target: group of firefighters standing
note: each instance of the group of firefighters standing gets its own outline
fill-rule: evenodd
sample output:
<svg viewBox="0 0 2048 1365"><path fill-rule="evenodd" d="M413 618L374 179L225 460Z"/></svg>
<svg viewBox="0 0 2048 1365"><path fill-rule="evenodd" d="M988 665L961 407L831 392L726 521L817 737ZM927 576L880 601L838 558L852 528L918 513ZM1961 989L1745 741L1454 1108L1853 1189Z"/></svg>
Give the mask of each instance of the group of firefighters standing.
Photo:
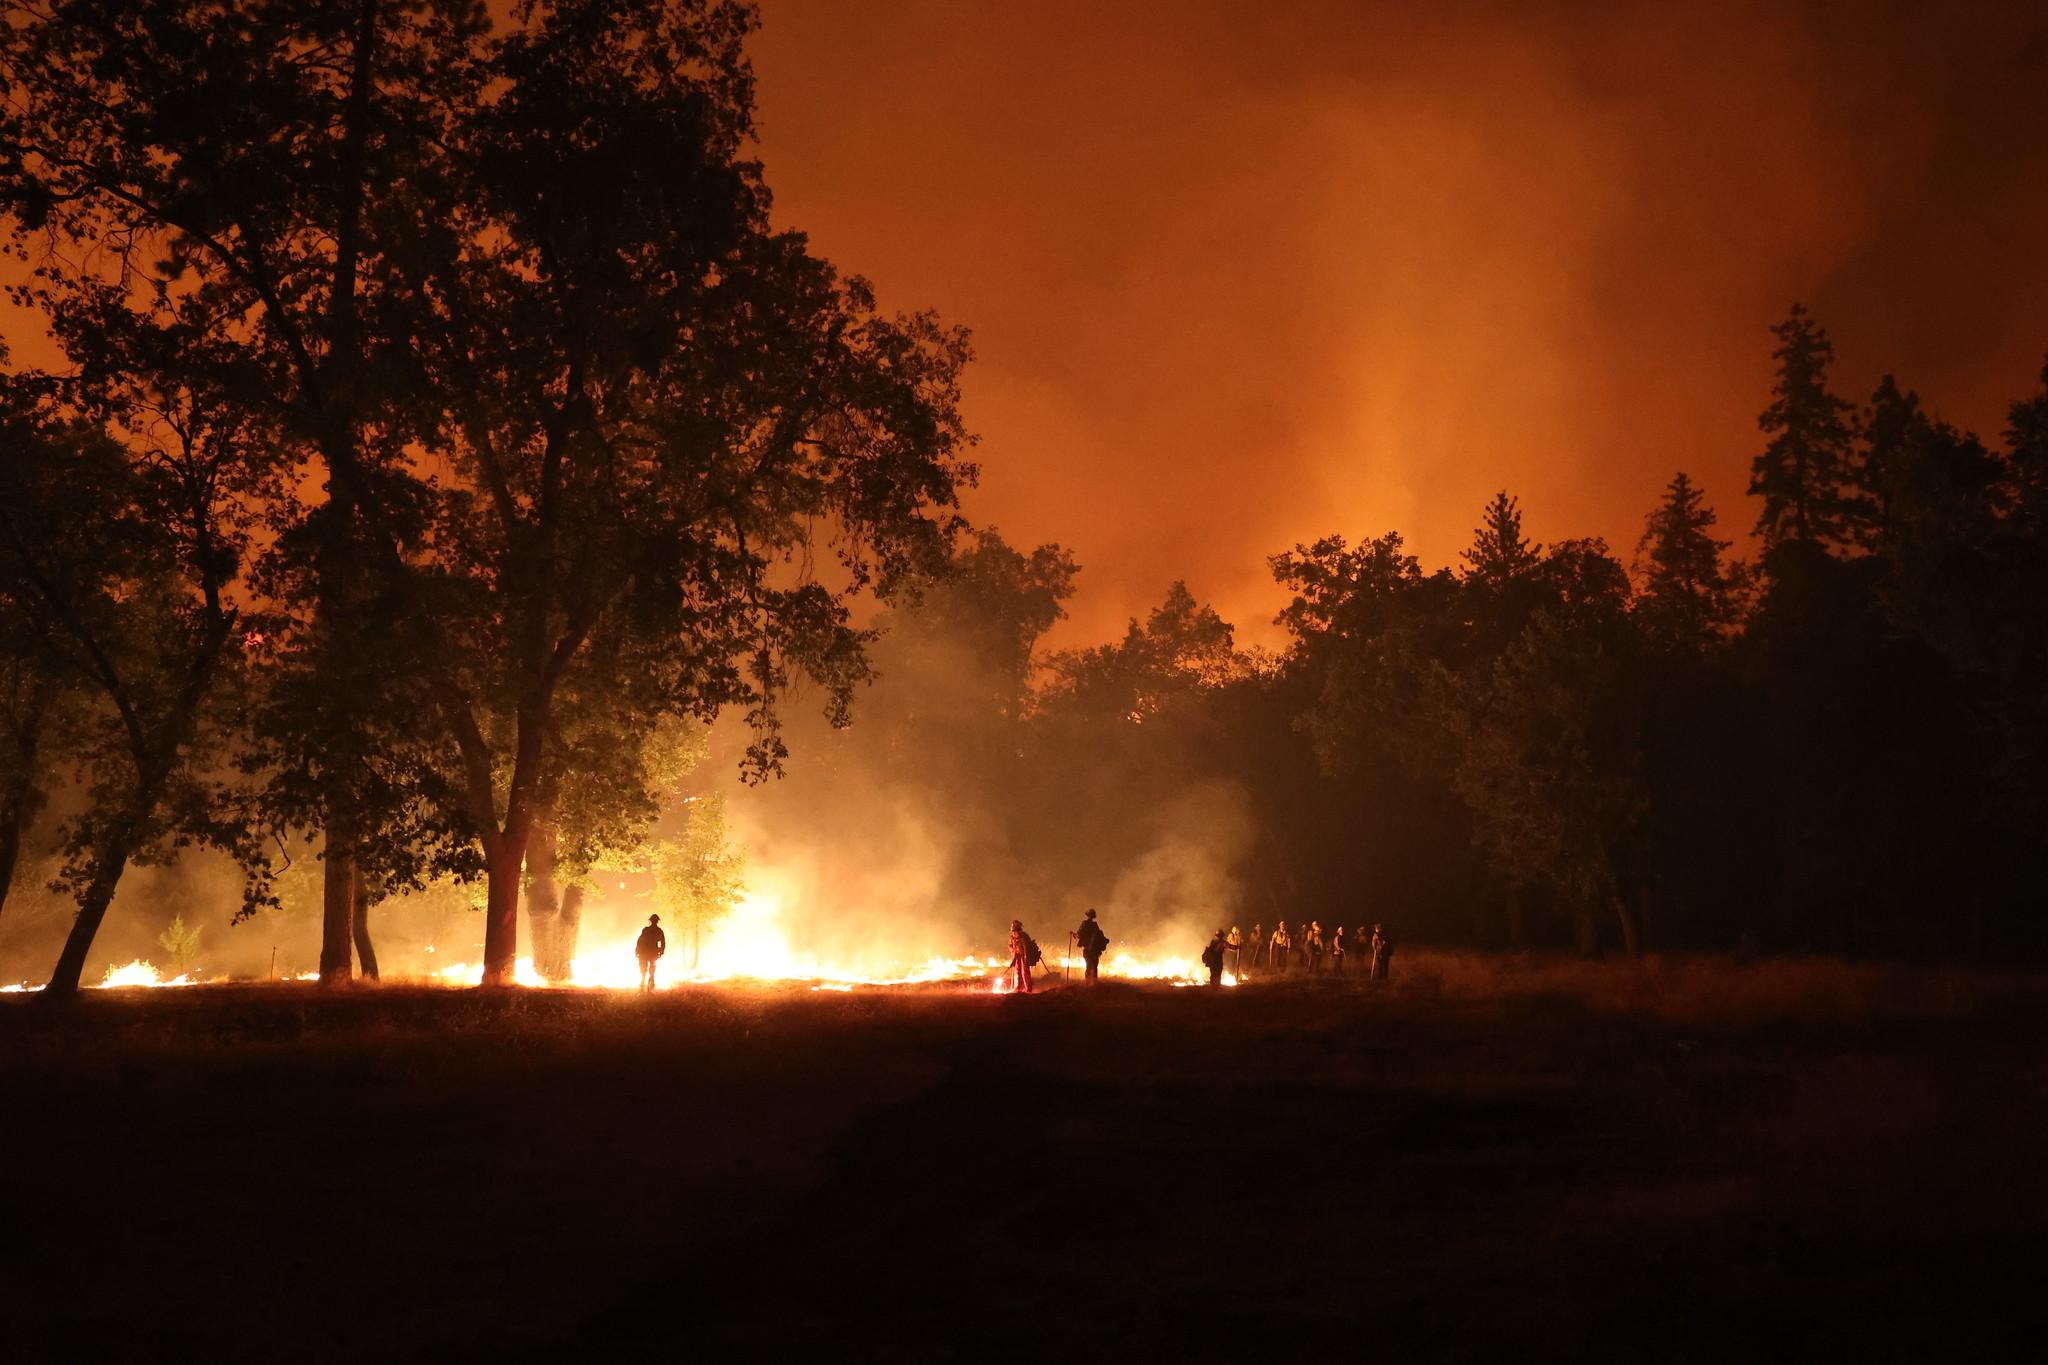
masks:
<svg viewBox="0 0 2048 1365"><path fill-rule="evenodd" d="M1319 921L1312 920L1297 933L1290 933L1287 921L1279 921L1269 936L1257 922L1246 936L1234 925L1223 938L1223 944L1241 975L1247 953L1254 969L1271 968L1276 974L1286 975L1292 965L1309 975L1320 975L1327 963L1332 974L1341 975L1347 972L1347 962L1366 954L1363 969L1369 980L1389 979L1393 943L1380 923L1349 929L1339 924L1326 935Z"/></svg>
<svg viewBox="0 0 2048 1365"><path fill-rule="evenodd" d="M1245 952L1250 951L1252 969L1286 975L1298 950L1301 968L1307 975L1320 975L1327 959L1333 975L1343 975L1352 953L1343 925L1336 926L1327 939L1318 921L1312 921L1295 937L1281 920L1269 936L1257 922L1246 937L1237 927L1217 931L1201 956L1211 985L1220 985L1227 964L1240 981L1246 978ZM1032 993L1032 971L1042 959L1042 952L1018 919L1012 921L1009 938L1009 969L1016 992ZM1070 939L1082 953L1085 981L1097 982L1101 959L1110 942L1091 907ZM1352 931L1349 943L1366 945L1370 955L1364 971L1369 980L1388 980L1393 944L1377 922L1367 931L1362 925ZM636 943L642 993L654 991L656 966L667 945L656 914L650 916Z"/></svg>
<svg viewBox="0 0 2048 1365"><path fill-rule="evenodd" d="M1252 973L1269 970L1284 977L1295 962L1306 975L1321 975L1326 963L1333 976L1359 969L1368 980L1389 980L1393 943L1379 923L1350 930L1339 924L1326 936L1319 921L1312 921L1296 935L1283 919L1270 935L1256 922L1247 937L1237 926L1217 930L1201 956L1211 985L1220 985L1227 966L1240 981ZM1019 920L1012 920L1009 938L1010 963L1007 969L1016 993L1032 993L1032 969L1042 960L1042 952ZM1070 939L1083 955L1085 981L1095 982L1109 941L1091 907ZM1366 953L1366 962L1348 970L1347 961Z"/></svg>

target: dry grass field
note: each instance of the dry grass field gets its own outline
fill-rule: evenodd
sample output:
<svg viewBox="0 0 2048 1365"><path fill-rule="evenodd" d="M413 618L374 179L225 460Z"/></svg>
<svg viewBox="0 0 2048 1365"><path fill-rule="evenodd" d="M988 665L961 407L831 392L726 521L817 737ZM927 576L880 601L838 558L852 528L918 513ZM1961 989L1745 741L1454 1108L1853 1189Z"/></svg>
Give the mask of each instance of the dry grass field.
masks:
<svg viewBox="0 0 2048 1365"><path fill-rule="evenodd" d="M2048 1323L2036 1265L2047 1262L2048 983L2038 978L1794 963L1665 962L1631 966L1411 954L1389 987L1301 980L1217 992L1111 983L1006 999L948 987L864 992L707 988L657 996L384 988L329 995L297 985L90 993L69 1011L0 999L0 1198L12 1268L0 1281L0 1354L9 1360L1328 1359L1944 1360L2034 1357Z"/></svg>

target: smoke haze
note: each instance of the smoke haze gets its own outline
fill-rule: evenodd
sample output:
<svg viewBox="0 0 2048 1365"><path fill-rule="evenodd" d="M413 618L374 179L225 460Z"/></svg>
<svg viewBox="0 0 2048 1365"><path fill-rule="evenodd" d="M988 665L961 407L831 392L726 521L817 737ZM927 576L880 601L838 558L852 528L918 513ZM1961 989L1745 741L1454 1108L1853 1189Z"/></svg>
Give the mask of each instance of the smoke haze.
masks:
<svg viewBox="0 0 2048 1365"><path fill-rule="evenodd" d="M930 957L1001 954L1007 921L1019 918L1047 949L1058 948L1092 906L1115 944L1146 953L1191 957L1245 906L1244 877L1258 835L1250 798L1236 782L1202 770L1199 738L1175 731L1168 715L1147 726L1097 723L1073 697L1040 693L1037 704L1052 711L1027 720L1030 648L1053 623L1059 570L1031 579L1022 556L988 537L960 557L962 577L890 612L873 653L879 679L857 699L853 726L836 731L799 699L789 706L791 760L782 779L748 789L730 779L745 734L729 723L703 771L707 781L726 783L734 835L747 851L750 887L777 899L791 940L822 959L877 971Z"/></svg>
<svg viewBox="0 0 2048 1365"><path fill-rule="evenodd" d="M768 0L757 51L764 155L783 221L809 229L827 255L876 279L888 303L936 307L977 331L967 413L984 438L985 478L969 509L1026 544L1059 538L1088 569L1063 639L1101 639L1181 576L1260 642L1278 601L1262 556L1327 531L1403 530L1427 563L1453 561L1495 488L1517 491L1539 538L1602 533L1625 550L1674 468L1701 480L1735 534L1770 373L1768 325L1800 298L1836 332L1844 393L1861 398L1890 369L1954 419L1996 433L2007 401L2030 388L2048 344L2048 277L2037 266L2048 228L2047 13L2035 4L1513 4L1209 3L980 5Z"/></svg>
<svg viewBox="0 0 2048 1365"><path fill-rule="evenodd" d="M1693 472L1736 535L1754 511L1741 498L1771 377L1769 324L1800 298L1835 332L1841 392L1859 398L1889 369L1952 419L1995 433L2007 402L2032 388L2047 344L2048 12L2035 3L1609 5L1188 0L1110 5L766 0L756 53L763 155L780 222L810 230L824 256L874 279L889 306L934 307L977 333L966 397L985 472L967 510L1023 547L1057 539L1085 566L1053 644L1111 639L1181 577L1254 642L1275 643L1267 554L1324 533L1402 530L1427 566L1453 561L1495 488L1518 492L1535 537L1605 534L1624 554L1673 469ZM1070 787L1016 787L996 775L1007 737L930 722L1006 681L982 654L889 655L847 734L798 718L786 780L735 795L730 814L756 886L772 885L805 951L842 960L998 949L990 927L1019 916L1051 946L1094 903L1116 936L1197 936L1242 917L1255 802L1229 784L1170 781L1079 750L1038 764ZM181 906L212 972L304 971L316 957L317 924L303 917L229 927L240 887L226 867L194 858L127 877L87 973L142 955ZM50 868L25 860L0 936L0 975L41 979L70 907L40 890ZM442 907L429 927L395 907L376 921L391 955L469 950L480 926ZM621 885L598 889L590 933L626 933L645 905ZM0 309L16 364L50 363L32 319Z"/></svg>

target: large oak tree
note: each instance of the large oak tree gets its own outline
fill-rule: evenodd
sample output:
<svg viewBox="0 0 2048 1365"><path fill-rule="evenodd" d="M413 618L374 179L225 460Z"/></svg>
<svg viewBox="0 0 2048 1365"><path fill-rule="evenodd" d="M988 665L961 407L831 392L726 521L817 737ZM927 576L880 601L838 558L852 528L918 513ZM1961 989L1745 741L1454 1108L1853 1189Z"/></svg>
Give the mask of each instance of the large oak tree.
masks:
<svg viewBox="0 0 2048 1365"><path fill-rule="evenodd" d="M957 486L972 473L955 404L966 339L926 316L885 317L867 285L812 255L802 235L774 228L759 164L749 159L753 84L742 46L755 17L744 5L643 3L529 5L486 47L491 93L458 126L461 205L406 269L424 309L418 351L437 412L430 447L449 462L424 592L447 652L433 692L461 758L464 802L488 863L485 981L511 979L522 868L543 801L561 701L573 692L586 729L597 711L629 736L651 734L659 718L745 707L760 731L749 762L761 774L780 761L774 699L798 675L814 679L841 709L867 670L849 596L943 563Z"/></svg>
<svg viewBox="0 0 2048 1365"><path fill-rule="evenodd" d="M867 285L812 255L802 235L776 228L752 143L751 6L707 0L523 3L495 26L467 4L117 5L78 0L17 14L3 57L18 94L1 125L0 196L37 278L23 293L75 354L118 312L239 352L247 405L275 422L279 467L314 470L322 486L278 542L295 567L269 580L303 604L285 652L302 680L272 742L291 811L326 828L329 909L323 978L345 977L362 862L415 826L366 794L430 722L446 745L400 792L452 785L451 819L477 841L489 881L485 980L511 979L522 866L541 809L562 698L632 741L662 717L743 706L760 730L750 766L765 773L780 761L774 699L800 675L817 680L837 710L866 672L850 596L943 562L957 487L973 475L955 402L966 340L927 316L884 316Z"/></svg>

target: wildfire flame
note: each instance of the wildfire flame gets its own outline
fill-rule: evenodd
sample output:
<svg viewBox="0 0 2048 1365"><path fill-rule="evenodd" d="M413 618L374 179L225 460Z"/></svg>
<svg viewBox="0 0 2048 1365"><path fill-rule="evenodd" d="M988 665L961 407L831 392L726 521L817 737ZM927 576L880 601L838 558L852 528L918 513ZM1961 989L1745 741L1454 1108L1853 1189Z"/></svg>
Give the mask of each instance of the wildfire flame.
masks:
<svg viewBox="0 0 2048 1365"><path fill-rule="evenodd" d="M166 980L152 963L137 959L123 966L110 966L100 984L100 988L141 987L167 987L196 984L188 973Z"/></svg>
<svg viewBox="0 0 2048 1365"><path fill-rule="evenodd" d="M1177 987L1207 985L1207 970L1194 958L1175 956L1152 958L1112 947L1100 964L1100 974L1105 977L1127 980L1162 981ZM1063 955L1057 958L1047 957L1044 964L1075 979L1085 972L1085 962L1082 958ZM1006 961L1003 972L991 985L992 994L1011 994L1016 989ZM1233 987L1239 984L1237 975L1226 970L1220 984Z"/></svg>
<svg viewBox="0 0 2048 1365"><path fill-rule="evenodd" d="M1015 988L1007 956L931 956L920 962L856 966L817 959L793 949L784 924L782 902L771 893L750 893L728 918L709 931L695 969L682 967L679 953L670 953L657 972L657 990L733 981L807 983L813 991L848 992L862 988L956 983L1006 995ZM566 982L551 982L540 975L530 958L517 958L513 979L521 986L563 986L624 991L638 989L640 974L632 939L619 938L575 957ZM1152 956L1113 947L1100 964L1103 977L1126 980L1164 982L1180 988L1207 984L1207 972L1194 956ZM188 973L167 980L151 962L138 960L109 969L98 987L173 987L200 984ZM457 961L412 978L452 986L474 986L482 980L481 964ZM1078 981L1086 966L1079 956L1046 956L1039 972L1060 973ZM317 980L317 972L285 974L286 981ZM38 989L27 985L9 985L0 990L10 992ZM1223 985L1239 985L1237 974L1225 972Z"/></svg>

